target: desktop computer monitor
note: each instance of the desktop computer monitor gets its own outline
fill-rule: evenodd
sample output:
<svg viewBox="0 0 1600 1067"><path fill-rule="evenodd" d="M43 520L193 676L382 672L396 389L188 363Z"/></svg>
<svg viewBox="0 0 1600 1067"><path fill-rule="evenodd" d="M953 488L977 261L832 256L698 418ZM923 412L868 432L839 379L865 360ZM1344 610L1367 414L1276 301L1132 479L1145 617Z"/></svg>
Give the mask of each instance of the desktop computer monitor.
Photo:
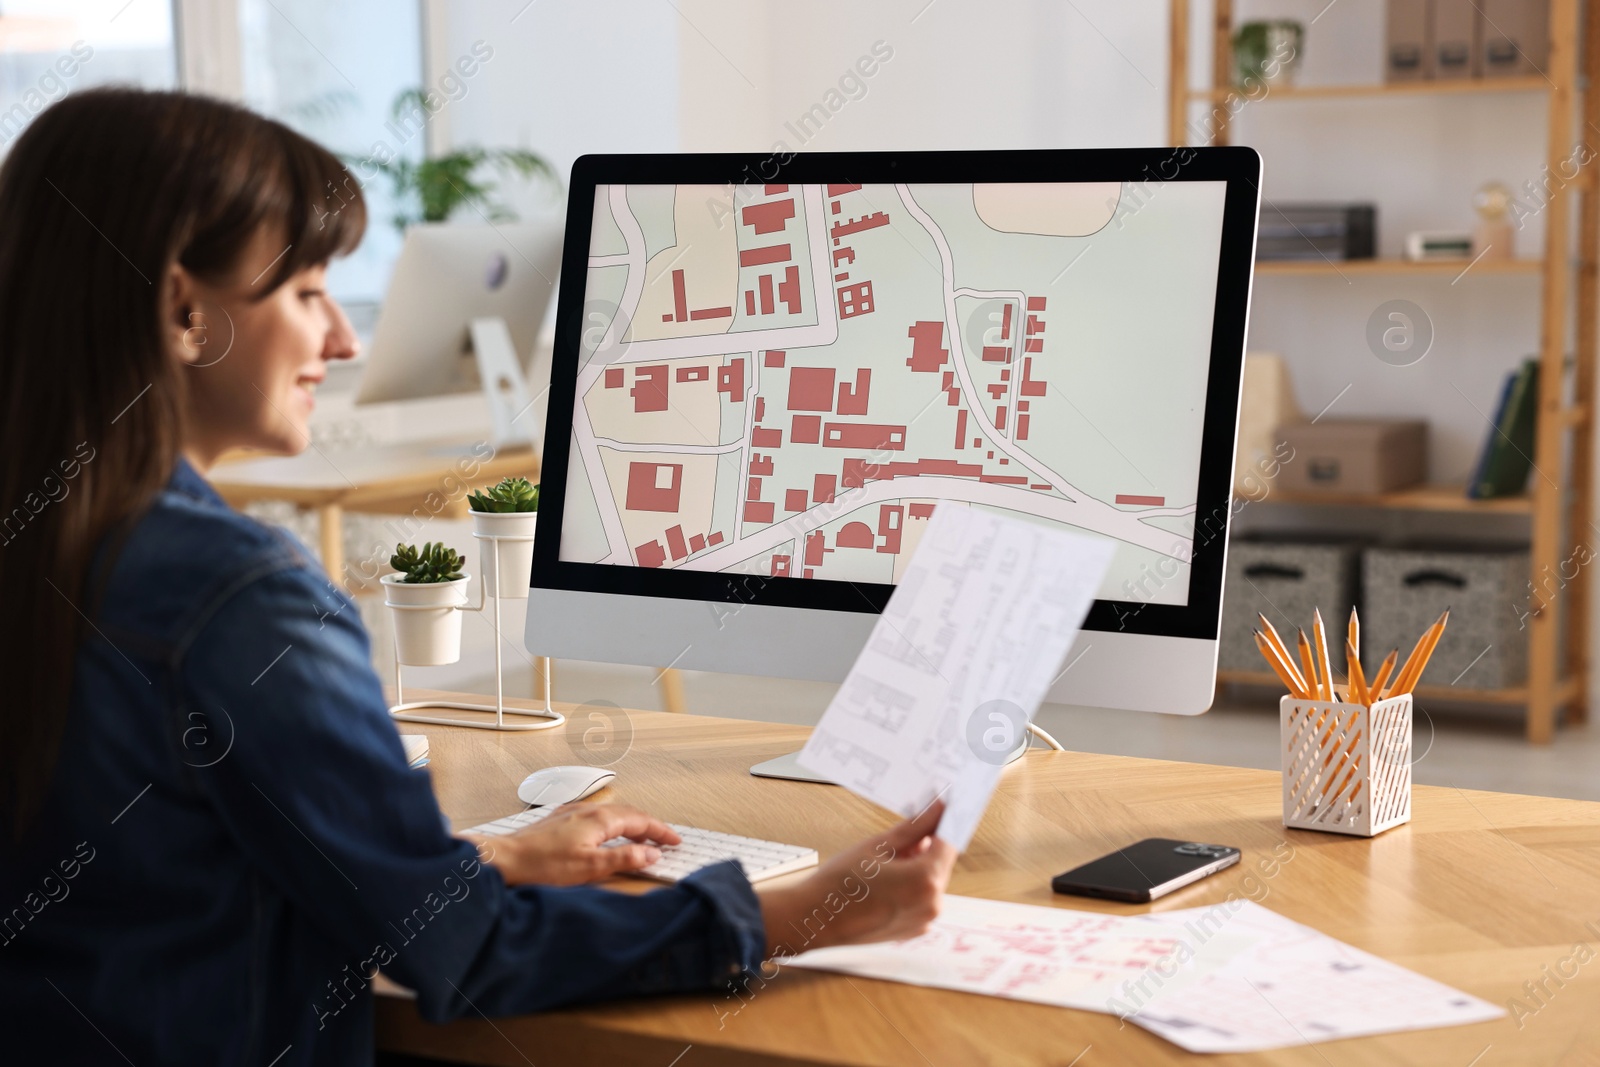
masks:
<svg viewBox="0 0 1600 1067"><path fill-rule="evenodd" d="M572 176L525 645L537 655L836 681L847 673L937 506L988 508L1116 540L1114 563L1048 699L1072 704L1196 714L1211 704L1260 178L1260 157L1245 147L1116 150L582 157Z"/></svg>
<svg viewBox="0 0 1600 1067"><path fill-rule="evenodd" d="M516 418L515 436L531 440L537 418L516 415L541 388L528 389L536 339L545 320L559 274L563 242L563 221L557 213L525 222L489 224L421 223L409 227L390 281L357 392L357 404L407 400L486 389L499 437L510 432L511 419Z"/></svg>

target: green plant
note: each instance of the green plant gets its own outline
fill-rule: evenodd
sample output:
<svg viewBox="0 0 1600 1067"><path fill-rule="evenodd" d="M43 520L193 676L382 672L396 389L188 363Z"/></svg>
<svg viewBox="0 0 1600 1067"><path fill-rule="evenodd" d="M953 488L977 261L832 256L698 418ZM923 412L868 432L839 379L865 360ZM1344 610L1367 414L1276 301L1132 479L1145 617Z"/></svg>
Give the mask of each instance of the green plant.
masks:
<svg viewBox="0 0 1600 1067"><path fill-rule="evenodd" d="M469 496L470 510L481 513L515 513L538 512L539 486L522 477L508 477L483 492L474 491Z"/></svg>
<svg viewBox="0 0 1600 1067"><path fill-rule="evenodd" d="M1272 83L1278 80L1282 72L1297 69L1304 38L1304 26L1296 20L1281 20L1248 21L1240 25L1232 40L1236 85L1249 88L1253 83Z"/></svg>
<svg viewBox="0 0 1600 1067"><path fill-rule="evenodd" d="M420 551L413 545L398 544L390 560L391 566L405 575L404 582L408 584L441 583L463 578L461 570L462 560L458 553L441 543L427 542Z"/></svg>
<svg viewBox="0 0 1600 1067"><path fill-rule="evenodd" d="M524 178L542 177L560 187L560 180L550 163L535 153L517 149L487 149L470 145L440 156L417 161L401 157L382 162L372 158L368 162L390 178L397 201L404 206L391 220L400 231L416 221L442 222L461 206L473 206L491 221L515 220L515 213L494 199L496 184L478 172L485 167ZM398 121L420 113L427 114L425 90L414 88L399 93L391 107L392 116Z"/></svg>

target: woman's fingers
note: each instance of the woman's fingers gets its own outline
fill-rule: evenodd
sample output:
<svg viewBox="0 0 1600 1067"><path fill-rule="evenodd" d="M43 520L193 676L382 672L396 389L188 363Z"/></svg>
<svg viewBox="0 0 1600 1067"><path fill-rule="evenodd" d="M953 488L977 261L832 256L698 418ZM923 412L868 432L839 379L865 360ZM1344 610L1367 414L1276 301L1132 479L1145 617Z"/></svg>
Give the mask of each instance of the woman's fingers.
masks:
<svg viewBox="0 0 1600 1067"><path fill-rule="evenodd" d="M603 877L610 874L637 870L651 865L659 860L661 855L660 849L653 845L645 844L630 844L596 850L594 858L595 877Z"/></svg>
<svg viewBox="0 0 1600 1067"><path fill-rule="evenodd" d="M943 799L937 799L919 814L892 827L887 834L885 840L899 852L910 848L936 831L945 809Z"/></svg>
<svg viewBox="0 0 1600 1067"><path fill-rule="evenodd" d="M926 848L927 856L935 872L939 876L942 890L943 884L947 882L955 862L959 857L959 853L955 847L948 842L936 837L929 837L927 841Z"/></svg>
<svg viewBox="0 0 1600 1067"><path fill-rule="evenodd" d="M597 844L615 837L624 837L637 842L650 841L665 845L675 845L681 843L681 837L664 822L634 807L618 804L591 805L591 816L597 820L602 829L603 836L596 840Z"/></svg>

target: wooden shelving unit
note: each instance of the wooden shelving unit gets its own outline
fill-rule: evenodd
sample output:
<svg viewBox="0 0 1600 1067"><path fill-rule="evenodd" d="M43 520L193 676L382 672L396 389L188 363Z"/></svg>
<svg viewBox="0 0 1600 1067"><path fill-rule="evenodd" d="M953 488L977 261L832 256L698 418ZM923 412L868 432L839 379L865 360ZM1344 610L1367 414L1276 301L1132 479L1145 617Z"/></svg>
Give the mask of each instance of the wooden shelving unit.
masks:
<svg viewBox="0 0 1600 1067"><path fill-rule="evenodd" d="M1257 276L1333 275L1344 276L1401 275L1442 275L1451 279L1510 274L1542 274L1543 260L1529 259L1493 260L1486 258L1475 263L1469 260L1446 260L1423 262L1394 259L1376 259L1339 261L1319 260L1271 260L1258 263L1256 269Z"/></svg>
<svg viewBox="0 0 1600 1067"><path fill-rule="evenodd" d="M1465 284L1475 275L1536 274L1541 286L1539 345L1540 393L1533 475L1527 496L1493 501L1469 501L1459 486L1426 486L1393 493L1339 497L1271 491L1260 501L1471 514L1528 515L1533 589L1547 588L1541 577L1557 574L1568 552L1587 541L1593 509L1593 421L1588 414L1595 397L1597 344L1600 332L1600 160L1590 160L1573 181L1554 190L1545 209L1545 249L1542 258L1505 261L1411 263L1393 260L1342 262L1273 262L1257 264L1257 276L1430 276ZM1418 96L1545 92L1548 172L1561 174L1581 130L1600 130L1600 0L1549 0L1551 45L1545 72L1527 77L1363 85L1282 86L1246 96L1232 85L1233 1L1213 0L1211 86L1192 87L1189 60L1190 0L1171 0L1169 138L1172 146L1188 145L1192 104L1203 105L1210 144L1227 144L1233 97L1248 99L1248 107L1295 106L1297 101L1392 100ZM1581 567L1559 595L1540 604L1528 618L1529 672L1526 685L1502 690L1428 685L1417 690L1419 698L1524 706L1527 738L1539 744L1551 741L1561 708L1574 723L1586 718L1589 666L1590 567ZM1219 683L1269 684L1270 673L1221 671ZM1571 371L1565 366L1570 326L1575 341ZM1590 78L1579 92L1580 51ZM1567 635L1564 662L1560 650L1563 627ZM1576 243L1570 238L1574 216L1578 219ZM1256 300L1271 298L1258 287Z"/></svg>
<svg viewBox="0 0 1600 1067"><path fill-rule="evenodd" d="M1352 507L1418 511L1487 514L1532 514L1532 500L1527 494L1486 500L1468 499L1464 487L1457 485L1425 485L1386 493L1366 494L1303 492L1274 488L1257 501L1299 505Z"/></svg>
<svg viewBox="0 0 1600 1067"><path fill-rule="evenodd" d="M1415 694L1418 699L1425 700L1517 706L1525 706L1530 700L1530 690L1526 686L1507 688L1472 688L1455 686L1424 685L1416 687ZM1282 683L1269 671L1218 670L1219 683L1268 687L1282 690ZM1578 679L1569 676L1561 681L1556 697L1564 703L1579 697Z"/></svg>
<svg viewBox="0 0 1600 1067"><path fill-rule="evenodd" d="M1516 77L1418 81L1407 83L1349 84L1314 86L1285 86L1272 88L1256 99L1342 99L1377 96L1422 96L1545 91L1553 86L1540 75ZM1191 90L1189 95L1192 100L1220 101L1240 92L1231 85L1218 88Z"/></svg>

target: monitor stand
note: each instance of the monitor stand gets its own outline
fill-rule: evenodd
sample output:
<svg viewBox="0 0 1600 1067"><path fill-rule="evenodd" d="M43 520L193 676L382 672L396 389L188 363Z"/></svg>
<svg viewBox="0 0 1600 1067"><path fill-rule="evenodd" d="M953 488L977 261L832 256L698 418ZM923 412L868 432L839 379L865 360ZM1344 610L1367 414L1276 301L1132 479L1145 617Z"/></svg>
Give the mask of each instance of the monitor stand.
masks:
<svg viewBox="0 0 1600 1067"><path fill-rule="evenodd" d="M499 316L472 319L469 326L470 340L482 388L489 408L494 442L497 449L534 447L537 440L532 398L518 360L514 342L506 323Z"/></svg>
<svg viewBox="0 0 1600 1067"><path fill-rule="evenodd" d="M752 766L749 772L754 776L835 785L832 780L803 768L798 761L800 753L795 751ZM1030 746L1032 733L1025 731L1021 743L1006 756L1005 765L1010 766L1020 759Z"/></svg>

